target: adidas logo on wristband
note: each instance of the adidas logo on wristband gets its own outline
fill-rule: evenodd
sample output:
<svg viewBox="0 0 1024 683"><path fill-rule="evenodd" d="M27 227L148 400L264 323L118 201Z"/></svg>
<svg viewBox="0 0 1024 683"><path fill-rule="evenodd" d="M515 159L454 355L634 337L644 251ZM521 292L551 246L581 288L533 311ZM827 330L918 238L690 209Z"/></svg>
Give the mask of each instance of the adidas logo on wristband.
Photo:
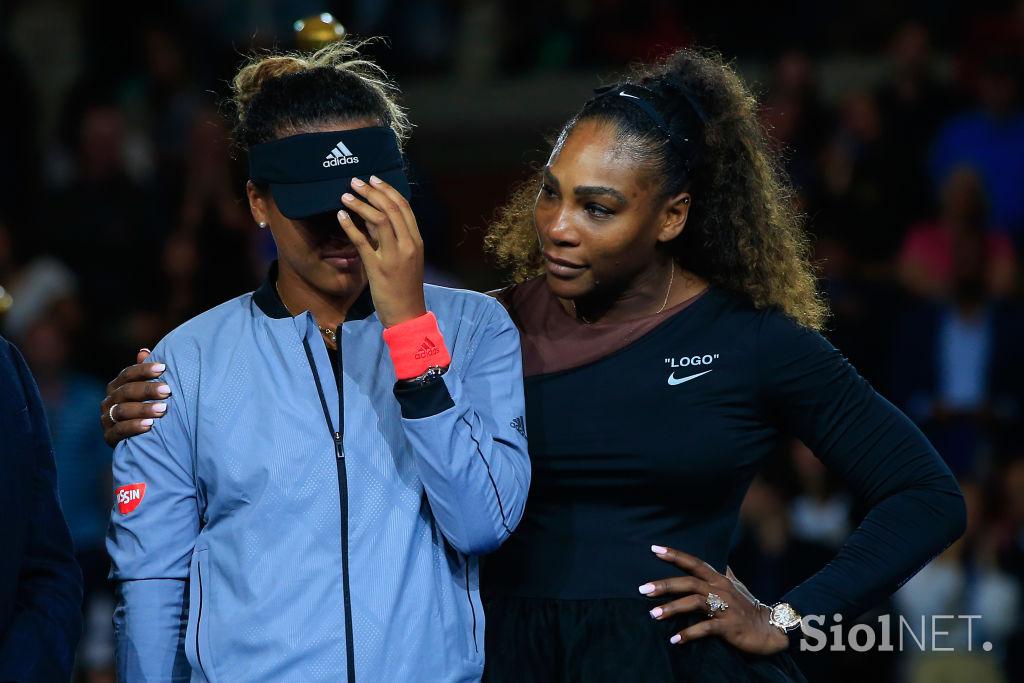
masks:
<svg viewBox="0 0 1024 683"><path fill-rule="evenodd" d="M414 359L422 359L439 354L440 350L436 344L428 338L424 336L424 340L414 354Z"/></svg>

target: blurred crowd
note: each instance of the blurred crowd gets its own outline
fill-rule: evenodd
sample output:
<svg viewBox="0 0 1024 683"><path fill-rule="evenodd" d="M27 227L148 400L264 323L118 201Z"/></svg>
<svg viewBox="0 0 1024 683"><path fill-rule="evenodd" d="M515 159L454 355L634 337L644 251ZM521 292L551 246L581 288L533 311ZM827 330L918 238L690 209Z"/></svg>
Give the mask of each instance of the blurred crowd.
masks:
<svg viewBox="0 0 1024 683"><path fill-rule="evenodd" d="M762 116L798 192L833 315L827 334L869 381L926 432L961 482L970 510L967 534L862 621L878 626L878 614L902 615L912 624L931 614L978 614L970 653L959 625L939 644L957 646L957 652L848 652L802 655L808 679L840 681L1024 681L1024 325L1021 268L1024 240L1024 2L912 3L901 15L886 2L829 10L830 3L788 2L784 11L794 18L780 34L765 35L777 5L765 5L737 27L729 8L686 9L673 2L429 2L418 0L333 2L175 2L156 12L104 10L69 0L6 3L0 11L0 57L6 85L0 171L0 331L22 349L40 385L53 433L62 501L86 579L87 630L78 659L81 681L112 681L111 599L103 540L110 505L109 450L103 442L97 416L106 381L181 321L257 285L275 251L265 231L256 230L241 195L246 171L230 150L228 121L217 105L242 51L252 46L290 45L293 20L330 9L359 35L387 34L393 46L378 57L403 85L440 78L448 86L558 72L597 72L694 44L711 44L757 70ZM754 484L746 500L731 568L760 599L770 601L826 563L864 512L807 448L793 442ZM427 252L432 281L463 285L481 254L435 247ZM445 207L420 197L429 242L450 244L462 226L444 226ZM852 85L823 81L821 65L837 61L873 75Z"/></svg>

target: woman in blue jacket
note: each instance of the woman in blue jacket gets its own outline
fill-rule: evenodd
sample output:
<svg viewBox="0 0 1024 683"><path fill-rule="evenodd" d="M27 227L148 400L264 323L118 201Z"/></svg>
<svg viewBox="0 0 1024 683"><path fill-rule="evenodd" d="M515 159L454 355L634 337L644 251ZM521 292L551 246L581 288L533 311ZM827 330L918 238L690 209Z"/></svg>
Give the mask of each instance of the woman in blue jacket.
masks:
<svg viewBox="0 0 1024 683"><path fill-rule="evenodd" d="M424 285L422 241L408 203L399 144L409 125L377 68L345 45L334 44L309 57L271 56L247 64L235 77L236 141L249 155L248 199L255 221L274 235L279 257L262 287L201 314L170 333L153 351L152 360L167 366L163 378L174 397L163 419L117 448L113 460L116 497L107 543L118 593L115 617L118 674L123 681L326 681L477 680L483 668L483 626L476 555L496 549L517 526L530 478L524 435L515 426L523 417L519 337L502 305L485 295Z"/></svg>

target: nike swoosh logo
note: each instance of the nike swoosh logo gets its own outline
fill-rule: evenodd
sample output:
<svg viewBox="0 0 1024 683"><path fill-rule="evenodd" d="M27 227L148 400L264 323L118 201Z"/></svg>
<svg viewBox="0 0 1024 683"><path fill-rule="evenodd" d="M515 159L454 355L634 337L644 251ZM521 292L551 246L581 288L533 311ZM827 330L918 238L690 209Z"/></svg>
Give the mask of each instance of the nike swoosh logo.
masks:
<svg viewBox="0 0 1024 683"><path fill-rule="evenodd" d="M705 371L677 379L674 375L673 371L668 378L668 385L675 386L689 381L712 372L712 370Z"/></svg>

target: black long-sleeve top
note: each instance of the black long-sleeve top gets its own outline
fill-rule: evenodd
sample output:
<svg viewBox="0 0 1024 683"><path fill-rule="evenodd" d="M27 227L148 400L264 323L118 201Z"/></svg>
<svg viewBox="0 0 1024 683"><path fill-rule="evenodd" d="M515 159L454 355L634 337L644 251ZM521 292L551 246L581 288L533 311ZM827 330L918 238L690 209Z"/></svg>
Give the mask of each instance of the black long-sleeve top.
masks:
<svg viewBox="0 0 1024 683"><path fill-rule="evenodd" d="M782 439L797 436L864 501L869 511L830 563L782 597L804 615L823 615L829 625L833 614L855 617L892 592L963 533L966 518L963 496L952 473L920 430L868 384L826 339L776 309L758 310L738 295L714 288L656 318L626 324L619 343L607 343L617 329L599 324L585 327L567 314L539 278L500 294L520 329L524 353L526 405L533 479L525 516L511 539L486 564L483 589L492 594L571 599L638 597L638 585L682 572L652 555L651 544L666 545L697 555L724 574L740 506L751 480ZM594 356L594 343L606 347Z"/></svg>

